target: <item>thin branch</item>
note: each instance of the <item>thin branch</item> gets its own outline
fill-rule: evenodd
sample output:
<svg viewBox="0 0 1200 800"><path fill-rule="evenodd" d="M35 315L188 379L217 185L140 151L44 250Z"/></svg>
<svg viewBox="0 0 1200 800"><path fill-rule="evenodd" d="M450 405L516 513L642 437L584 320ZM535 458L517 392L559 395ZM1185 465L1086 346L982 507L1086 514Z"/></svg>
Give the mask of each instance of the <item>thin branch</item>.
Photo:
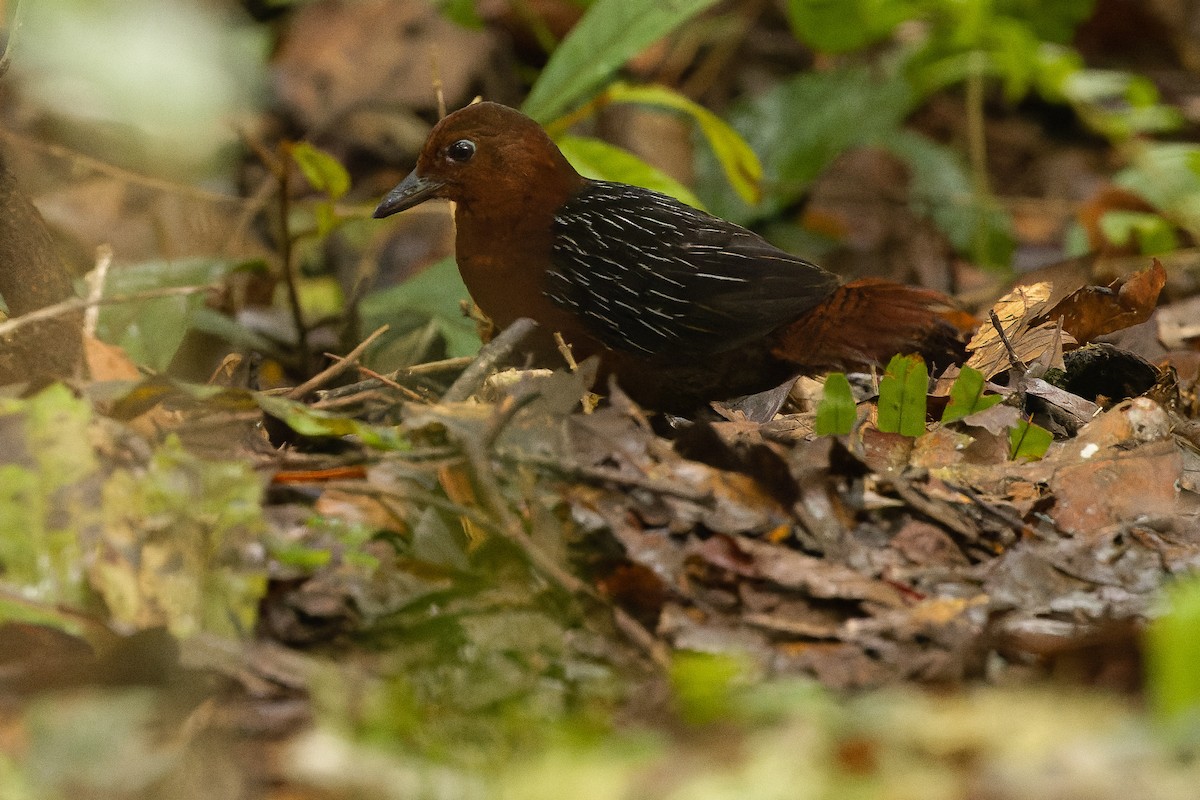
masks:
<svg viewBox="0 0 1200 800"><path fill-rule="evenodd" d="M221 288L216 284L180 287L168 287L143 291L127 295L104 297L94 301L76 297L36 310L0 323L0 337L7 336L26 325L42 320L65 316L98 305L111 305L177 296L184 296Z"/></svg>
<svg viewBox="0 0 1200 800"><path fill-rule="evenodd" d="M389 329L389 325L383 325L368 336L346 356L289 391L286 396L291 399L298 400L349 369L359 360L370 345Z"/></svg>
<svg viewBox="0 0 1200 800"><path fill-rule="evenodd" d="M514 322L480 350L474 361L451 386L443 396L442 401L447 403L464 401L476 392L499 363L509 356L519 343L527 337L537 327L536 323L527 318L520 318Z"/></svg>

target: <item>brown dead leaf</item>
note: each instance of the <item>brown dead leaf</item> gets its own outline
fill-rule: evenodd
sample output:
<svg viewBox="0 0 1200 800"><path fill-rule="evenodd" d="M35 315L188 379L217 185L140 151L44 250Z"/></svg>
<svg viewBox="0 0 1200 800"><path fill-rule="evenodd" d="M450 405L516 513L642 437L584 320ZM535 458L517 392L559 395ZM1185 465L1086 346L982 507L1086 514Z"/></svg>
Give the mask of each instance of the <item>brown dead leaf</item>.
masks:
<svg viewBox="0 0 1200 800"><path fill-rule="evenodd" d="M88 335L83 341L85 362L91 379L97 382L123 380L134 381L142 379L142 374L121 348L101 341Z"/></svg>
<svg viewBox="0 0 1200 800"><path fill-rule="evenodd" d="M1178 501L1177 481L1182 471L1182 457L1173 441L1161 441L1148 444L1130 451L1103 450L1093 458L1059 468L1049 483L1056 499L1054 518L1059 528L1072 533L1085 535L1144 517L1159 518L1171 515Z"/></svg>
<svg viewBox="0 0 1200 800"><path fill-rule="evenodd" d="M1101 336L1146 321L1153 312L1159 295L1166 281L1166 271L1158 260L1154 259L1152 266L1131 276L1122 283L1117 281L1107 287L1084 286L1067 296L1039 318L1052 321L1062 317L1064 330L1082 344Z"/></svg>
<svg viewBox="0 0 1200 800"><path fill-rule="evenodd" d="M1074 344L1074 338L1058 330L1056 322L1046 322L1035 325L1034 321L1045 316L1045 311L1050 305L1053 288L1049 282L1041 282L1032 285L1016 287L997 302L992 310L995 314L1017 358L1026 364L1036 360L1048 350L1057 346ZM966 347L972 353L966 364L982 372L985 378L990 378L1010 367L1009 353L994 324L984 323ZM1048 366L1061 369L1063 365L1059 356Z"/></svg>

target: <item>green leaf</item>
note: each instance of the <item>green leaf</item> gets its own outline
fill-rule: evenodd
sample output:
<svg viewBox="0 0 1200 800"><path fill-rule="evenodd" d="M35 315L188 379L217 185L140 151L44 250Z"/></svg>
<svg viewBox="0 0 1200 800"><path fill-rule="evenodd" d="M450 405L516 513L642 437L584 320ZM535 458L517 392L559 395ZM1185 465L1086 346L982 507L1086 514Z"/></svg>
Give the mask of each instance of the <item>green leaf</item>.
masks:
<svg viewBox="0 0 1200 800"><path fill-rule="evenodd" d="M817 408L815 424L816 435L845 435L851 432L856 419L857 407L847 378L844 373L836 372L828 375L824 385L822 397Z"/></svg>
<svg viewBox="0 0 1200 800"><path fill-rule="evenodd" d="M830 53L842 53L860 49L885 37L901 22L917 13L916 4L902 0L789 0L787 9L790 25L797 38L819 51Z"/></svg>
<svg viewBox="0 0 1200 800"><path fill-rule="evenodd" d="M437 4L441 13L459 25L469 29L478 30L484 28L484 22L477 11L475 0L438 0Z"/></svg>
<svg viewBox="0 0 1200 800"><path fill-rule="evenodd" d="M134 362L161 371L166 369L192 323L195 314L205 307L204 292L183 296L173 296L101 306L97 334L103 341L120 346ZM105 297L120 296L158 288L212 284L244 265L233 261L208 258L192 258L166 261L149 261L112 270L105 285Z"/></svg>
<svg viewBox="0 0 1200 800"><path fill-rule="evenodd" d="M559 137L556 141L563 153L577 170L586 177L636 185L669 195L691 206L703 209L701 202L687 187L626 150L597 139L586 137L579 137L567 134Z"/></svg>
<svg viewBox="0 0 1200 800"><path fill-rule="evenodd" d="M677 707L684 718L694 724L706 724L721 719L728 719L734 711L735 690L739 680L746 676L747 665L733 656L725 654L715 654L692 651L678 651L671 662L670 679Z"/></svg>
<svg viewBox="0 0 1200 800"><path fill-rule="evenodd" d="M648 2L644 0L596 0L554 52L522 107L526 114L544 124L560 116L573 105L596 92L627 61L692 17L714 4L716 0L672 0L668 2Z"/></svg>
<svg viewBox="0 0 1200 800"><path fill-rule="evenodd" d="M1011 460L1039 460L1044 456L1053 440L1053 435L1048 430L1023 419L1009 430L1009 454Z"/></svg>
<svg viewBox="0 0 1200 800"><path fill-rule="evenodd" d="M885 143L885 147L909 166L911 178L909 189L911 206L915 213L929 217L950 239L956 250L970 255L976 263L997 269L1010 270L1015 244L1010 217L1002 208L976 193L966 167L958 153L915 132L899 131Z"/></svg>
<svg viewBox="0 0 1200 800"><path fill-rule="evenodd" d="M1017 18L1029 26L1033 33L1041 39L1061 43L1067 43L1071 41L1077 27L1091 16L1096 0L1056 0L1049 2L1042 0L997 0L995 8L1000 13Z"/></svg>
<svg viewBox="0 0 1200 800"><path fill-rule="evenodd" d="M992 395L984 396L985 380L983 375L980 371L968 366L963 366L950 391L950 401L944 410L941 422L946 424L992 407L1003 400L1002 395Z"/></svg>
<svg viewBox="0 0 1200 800"><path fill-rule="evenodd" d="M928 375L925 363L919 356L913 355L906 356L898 355L891 359L880 382L877 425L880 431L916 437L925 433Z"/></svg>
<svg viewBox="0 0 1200 800"><path fill-rule="evenodd" d="M281 420L297 433L308 437L332 437L353 436L369 446L385 450L399 450L407 448L408 442L396 429L370 425L354 418L312 408L302 403L282 397L256 393L254 398L263 411Z"/></svg>
<svg viewBox="0 0 1200 800"><path fill-rule="evenodd" d="M728 191L723 168L706 149L697 151L697 192L716 215L743 225L769 219L794 205L811 187L813 181L840 155L854 146L886 144L899 130L902 122L912 109L912 92L906 80L898 72L852 67L817 73L805 73L733 105L725 118L758 155L763 165L763 202L753 207Z"/></svg>
<svg viewBox="0 0 1200 800"><path fill-rule="evenodd" d="M1194 237L1200 236L1200 171L1194 168L1200 161L1200 147L1192 143L1159 142L1131 145L1131 165L1114 177L1114 182L1146 199L1153 207L1185 229Z"/></svg>
<svg viewBox="0 0 1200 800"><path fill-rule="evenodd" d="M1154 255L1173 251L1179 248L1179 241L1172 224L1161 216L1151 212L1142 212L1123 210L1113 210L1105 212L1100 218L1099 225L1100 229L1106 239L1113 244L1123 246L1135 243L1142 255Z"/></svg>
<svg viewBox="0 0 1200 800"><path fill-rule="evenodd" d="M436 322L446 342L447 355L452 356L472 355L479 349L480 341L475 323L463 316L459 303L469 297L453 258L445 258L401 284L368 294L360 303L359 311L365 332L370 332L387 323L390 329L379 346L423 327L432 319Z"/></svg>
<svg viewBox="0 0 1200 800"><path fill-rule="evenodd" d="M761 199L762 166L756 154L745 141L730 125L707 109L675 91L659 85L635 86L618 82L607 89L604 95L612 102L633 103L665 108L686 113L696 121L733 188L745 202L756 205Z"/></svg>
<svg viewBox="0 0 1200 800"><path fill-rule="evenodd" d="M290 145L289 152L311 186L315 189L324 193L332 200L337 200L346 194L350 187L350 175L338 160L328 153L306 142L299 142Z"/></svg>
<svg viewBox="0 0 1200 800"><path fill-rule="evenodd" d="M144 469L118 469L103 487L104 526L89 567L89 578L117 625L144 628L165 625L178 638L204 631L226 636L251 636L259 603L267 587L266 567L251 554L266 529L262 514L262 485L251 467L241 462L205 460L187 452L173 434L157 449Z"/></svg>
<svg viewBox="0 0 1200 800"><path fill-rule="evenodd" d="M1196 713L1200 708L1200 641L1200 580L1192 576L1169 587L1166 596L1167 611L1150 624L1145 636L1147 687L1153 709L1162 719L1173 720L1186 712Z"/></svg>

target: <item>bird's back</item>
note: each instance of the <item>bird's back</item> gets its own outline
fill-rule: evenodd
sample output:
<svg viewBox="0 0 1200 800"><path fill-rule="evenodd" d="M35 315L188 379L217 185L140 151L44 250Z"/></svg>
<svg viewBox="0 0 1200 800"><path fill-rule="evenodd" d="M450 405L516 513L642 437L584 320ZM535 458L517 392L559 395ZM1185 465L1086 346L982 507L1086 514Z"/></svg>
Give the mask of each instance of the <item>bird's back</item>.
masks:
<svg viewBox="0 0 1200 800"><path fill-rule="evenodd" d="M654 191L616 183L590 181L554 215L552 267L546 274L546 294L556 305L579 315L591 334L608 347L653 359L687 359L728 352L766 335L811 310L836 288L836 277L813 264L779 250L754 233Z"/></svg>

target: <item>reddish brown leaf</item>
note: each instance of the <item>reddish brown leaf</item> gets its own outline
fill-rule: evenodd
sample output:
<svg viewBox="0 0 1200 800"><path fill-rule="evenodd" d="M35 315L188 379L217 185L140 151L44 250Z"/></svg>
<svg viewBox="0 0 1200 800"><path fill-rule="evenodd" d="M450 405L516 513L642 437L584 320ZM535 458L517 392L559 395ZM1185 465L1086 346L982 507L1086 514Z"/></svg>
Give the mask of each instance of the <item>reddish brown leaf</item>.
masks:
<svg viewBox="0 0 1200 800"><path fill-rule="evenodd" d="M1082 344L1101 336L1146 321L1153 312L1159 295L1166 281L1166 271L1158 260L1154 259L1152 266L1129 277L1124 283L1116 282L1107 287L1086 286L1074 292L1055 305L1042 319L1053 321L1062 316L1063 329Z"/></svg>

